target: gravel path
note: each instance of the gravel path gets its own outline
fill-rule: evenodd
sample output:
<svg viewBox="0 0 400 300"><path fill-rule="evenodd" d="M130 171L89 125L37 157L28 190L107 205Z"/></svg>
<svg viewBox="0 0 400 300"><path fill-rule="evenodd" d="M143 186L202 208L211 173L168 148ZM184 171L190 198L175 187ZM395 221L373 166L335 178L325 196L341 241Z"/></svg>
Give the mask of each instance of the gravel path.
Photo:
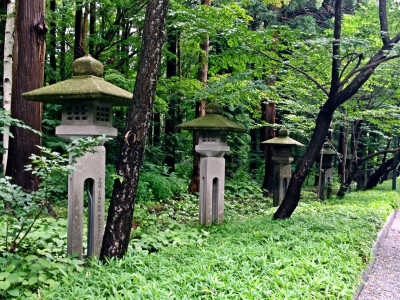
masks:
<svg viewBox="0 0 400 300"><path fill-rule="evenodd" d="M388 300L393 299L400 300L400 212L397 212L391 227L390 228L387 237L383 239L381 246L378 250L376 258L366 282L360 294L354 299L361 300Z"/></svg>

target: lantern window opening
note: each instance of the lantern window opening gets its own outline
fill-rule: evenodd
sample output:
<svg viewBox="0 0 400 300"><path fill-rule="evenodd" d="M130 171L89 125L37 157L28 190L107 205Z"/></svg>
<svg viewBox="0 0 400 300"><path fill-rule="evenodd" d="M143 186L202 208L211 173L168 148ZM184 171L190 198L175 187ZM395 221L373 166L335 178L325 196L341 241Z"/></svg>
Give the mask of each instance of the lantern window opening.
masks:
<svg viewBox="0 0 400 300"><path fill-rule="evenodd" d="M98 121L109 122L110 120L110 108L108 107L101 106L97 106L96 109L96 120Z"/></svg>
<svg viewBox="0 0 400 300"><path fill-rule="evenodd" d="M71 120L69 121L76 120L87 120L88 114L88 106L73 105L69 105L68 107L67 105L67 120Z"/></svg>
<svg viewBox="0 0 400 300"><path fill-rule="evenodd" d="M221 131L221 137L220 138L222 143L226 143L227 141L227 132L223 131L222 133Z"/></svg>
<svg viewBox="0 0 400 300"><path fill-rule="evenodd" d="M216 133L214 132L210 132L210 131L208 132L204 132L202 139L203 142L216 142Z"/></svg>

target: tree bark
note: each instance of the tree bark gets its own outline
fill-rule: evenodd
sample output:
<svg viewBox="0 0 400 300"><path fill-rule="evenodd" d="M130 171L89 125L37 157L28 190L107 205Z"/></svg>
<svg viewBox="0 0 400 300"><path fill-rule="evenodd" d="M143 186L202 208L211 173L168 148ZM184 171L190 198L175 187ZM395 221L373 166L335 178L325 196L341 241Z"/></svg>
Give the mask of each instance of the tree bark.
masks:
<svg viewBox="0 0 400 300"><path fill-rule="evenodd" d="M81 0L77 0L76 2L75 19L75 31L74 52L74 59L77 59L84 56L86 54L85 53L82 47L82 23L83 9L82 4L83 4Z"/></svg>
<svg viewBox="0 0 400 300"><path fill-rule="evenodd" d="M122 178L114 180L114 186L113 193L108 213L107 223L104 235L101 253L101 258L117 256L122 257L127 250L131 231L133 214L140 169L143 163L144 150L148 131L151 119L156 88L160 69L168 0L149 0L147 6L144 29L142 39L138 71L127 121L124 131L118 158L116 165L116 173Z"/></svg>
<svg viewBox="0 0 400 300"><path fill-rule="evenodd" d="M195 151L195 147L199 142L199 132L194 130L193 135L193 146L192 150L193 156L193 167L191 179L189 186L189 193L193 194L199 192L200 184L200 167L199 169L201 155ZM209 42L209 36L207 33L205 39L200 43L200 47L204 54L199 55L198 80L203 83L204 88L207 84L208 72ZM205 116L205 100L196 103L195 117ZM202 5L211 6L211 0L202 0Z"/></svg>
<svg viewBox="0 0 400 300"><path fill-rule="evenodd" d="M51 0L50 3L50 10L52 11L53 15L53 19L50 24L50 49L49 53L50 61L50 65L52 72L50 75L49 85L56 83L56 72L57 68L56 59L56 47L57 49L56 40L56 24L54 20L54 17L56 9L56 0Z"/></svg>
<svg viewBox="0 0 400 300"><path fill-rule="evenodd" d="M96 32L96 2L93 0L92 0L89 5L90 6L89 9L90 16L89 21L89 30L90 38L88 44L88 46L89 54L93 54L95 52L94 45L94 39Z"/></svg>
<svg viewBox="0 0 400 300"><path fill-rule="evenodd" d="M175 140L176 114L178 102L173 95L170 100L169 106L168 113L165 119L165 156L164 163L168 168L169 172L175 172L175 153L176 145ZM173 77L177 75L177 61L176 57L177 47L177 38L175 32L170 31L168 34L168 51L174 56L167 59L167 78Z"/></svg>
<svg viewBox="0 0 400 300"><path fill-rule="evenodd" d="M16 6L16 15L14 53L13 62L12 101L11 105L12 117L21 120L27 125L36 130L41 130L42 112L42 104L38 102L32 102L22 99L22 93L30 91L39 88L43 86L45 55L47 25L44 18L45 14L45 0L31 0L29 1L17 1ZM24 190L31 191L38 189L38 180L32 173L24 171L24 166L30 163L29 156L34 153L40 156L40 152L36 145L41 145L41 137L37 134L30 131L13 126L10 132L15 136L10 141L9 156L6 174L14 179L15 183L21 186Z"/></svg>
<svg viewBox="0 0 400 300"><path fill-rule="evenodd" d="M273 153L273 146L264 145L264 161L265 165L264 178L262 186L262 190L263 189L269 192L267 193L272 193L273 189L273 163L272 159ZM273 101L268 103L263 103L263 113L264 119L267 123L271 124L275 124L276 110L276 105ZM275 132L272 126L267 126L261 129L262 134L261 135L261 142L275 137Z"/></svg>
<svg viewBox="0 0 400 300"><path fill-rule="evenodd" d="M12 79L12 67L13 53L15 21L15 0L12 0L7 3L7 17L5 26L4 47L3 77L3 108L7 111L11 111ZM6 151L3 155L2 159L3 167L3 172L5 172L7 164L9 141L9 136L6 132L3 135L3 147ZM4 129L9 130L9 128L7 127Z"/></svg>

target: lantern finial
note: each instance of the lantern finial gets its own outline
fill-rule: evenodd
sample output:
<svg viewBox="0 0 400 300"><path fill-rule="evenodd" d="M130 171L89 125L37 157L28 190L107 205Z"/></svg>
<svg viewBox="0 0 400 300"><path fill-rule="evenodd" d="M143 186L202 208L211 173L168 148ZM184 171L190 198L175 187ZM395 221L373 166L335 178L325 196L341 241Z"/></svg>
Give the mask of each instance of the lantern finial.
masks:
<svg viewBox="0 0 400 300"><path fill-rule="evenodd" d="M97 76L98 77L102 77L104 72L104 68L102 64L100 62L89 55L88 55L86 56L85 56L75 60L72 64L72 71L74 76L89 75Z"/></svg>

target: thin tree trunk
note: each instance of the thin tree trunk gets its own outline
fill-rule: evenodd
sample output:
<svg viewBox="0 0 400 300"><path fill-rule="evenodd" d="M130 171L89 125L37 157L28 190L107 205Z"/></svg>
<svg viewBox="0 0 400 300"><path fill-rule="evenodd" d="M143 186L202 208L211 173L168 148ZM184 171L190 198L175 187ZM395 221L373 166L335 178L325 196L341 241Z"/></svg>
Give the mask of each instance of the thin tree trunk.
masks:
<svg viewBox="0 0 400 300"><path fill-rule="evenodd" d="M166 18L168 4L168 0L149 0L147 6L144 29L142 39L138 71L127 121L123 135L124 139L121 143L118 160L116 164L116 173L122 178L114 181L114 187L111 201L108 212L107 224L105 230L101 252L101 258L117 256L122 257L127 250L129 242L137 188L141 166L142 166L147 133L149 128L151 119L156 88L159 75Z"/></svg>
<svg viewBox="0 0 400 300"><path fill-rule="evenodd" d="M87 39L89 16L89 6L90 5L86 4L85 9L85 11L83 15L83 18L81 32L81 48L84 54L86 54L87 50Z"/></svg>
<svg viewBox="0 0 400 300"><path fill-rule="evenodd" d="M12 97L13 100L11 105L12 117L22 120L25 124L36 130L41 130L42 112L42 104L38 102L33 102L22 99L22 93L30 91L39 88L43 86L45 55L45 50L46 46L45 39L47 30L47 26L44 19L45 13L45 0L31 0L29 1L17 1L16 6L16 15L15 38L13 64ZM32 191L38 189L38 180L32 173L24 171L24 166L30 163L29 156L34 153L40 156L40 152L36 145L41 145L41 137L37 134L30 131L13 126L11 129L14 138L10 140L9 155L6 174L14 178L15 183L19 185L24 189L28 191Z"/></svg>
<svg viewBox="0 0 400 300"><path fill-rule="evenodd" d="M89 31L90 37L88 45L89 53L89 54L93 54L95 52L94 45L94 39L96 32L96 2L93 0L91 0L89 10L90 15L89 24Z"/></svg>
<svg viewBox="0 0 400 300"><path fill-rule="evenodd" d="M165 155L164 164L169 167L169 172L175 172L175 152L176 148L175 141L175 126L177 106L178 105L177 100L173 96L170 100L169 106L168 113L165 119ZM175 32L168 32L168 51L175 56L168 58L167 63L167 78L173 77L177 75L177 61L176 57L177 47L177 38Z"/></svg>
<svg viewBox="0 0 400 300"><path fill-rule="evenodd" d="M82 2L81 0L77 0L76 2L75 19L75 32L74 53L74 59L77 59L84 56L85 54L84 50L82 48L82 19L83 13Z"/></svg>
<svg viewBox="0 0 400 300"><path fill-rule="evenodd" d="M199 132L194 130L193 135L193 145L192 149L193 157L193 167L191 179L189 186L189 193L193 194L199 192L200 184L200 167L199 169L201 155L195 151L195 147L199 142ZM207 84L208 72L209 42L209 36L207 33L204 41L200 43L200 47L204 53L199 56L198 80L203 83L204 88ZM205 100L196 103L195 117L205 116ZM211 6L211 0L202 0L202 4L207 6Z"/></svg>
<svg viewBox="0 0 400 300"><path fill-rule="evenodd" d="M56 83L56 72L57 68L56 59L56 46L57 48L56 41L56 24L54 20L50 23L50 49L49 53L50 59L50 66L52 71L52 75L51 73L50 76L49 84L53 84ZM56 0L51 0L50 3L50 10L52 11L53 15L53 19L54 19L56 8Z"/></svg>
<svg viewBox="0 0 400 300"><path fill-rule="evenodd" d="M347 150L347 129L346 125L341 125L340 128L338 142L338 151L342 156L342 160L343 161L338 164L338 172L341 184L345 184L344 183L346 179L346 170Z"/></svg>
<svg viewBox="0 0 400 300"><path fill-rule="evenodd" d="M265 165L264 180L262 185L262 189L266 190L268 193L272 193L273 189L273 163L272 159L273 153L273 146L264 145L264 159ZM276 105L274 102L270 102L263 105L263 111L265 112L265 116L264 120L270 124L274 124L276 116ZM263 132L261 142L275 137L275 132L272 126L266 126L260 130Z"/></svg>
<svg viewBox="0 0 400 300"><path fill-rule="evenodd" d="M14 40L15 18L15 0L10 0L7 5L7 16L5 28L4 45L3 85L3 108L7 111L11 111L11 105L12 83L12 70L13 50ZM3 133L3 148L8 149L9 145L9 136L7 133ZM7 164L8 152L7 150L3 155L3 172L5 173ZM10 129L6 126L5 130L7 131Z"/></svg>

